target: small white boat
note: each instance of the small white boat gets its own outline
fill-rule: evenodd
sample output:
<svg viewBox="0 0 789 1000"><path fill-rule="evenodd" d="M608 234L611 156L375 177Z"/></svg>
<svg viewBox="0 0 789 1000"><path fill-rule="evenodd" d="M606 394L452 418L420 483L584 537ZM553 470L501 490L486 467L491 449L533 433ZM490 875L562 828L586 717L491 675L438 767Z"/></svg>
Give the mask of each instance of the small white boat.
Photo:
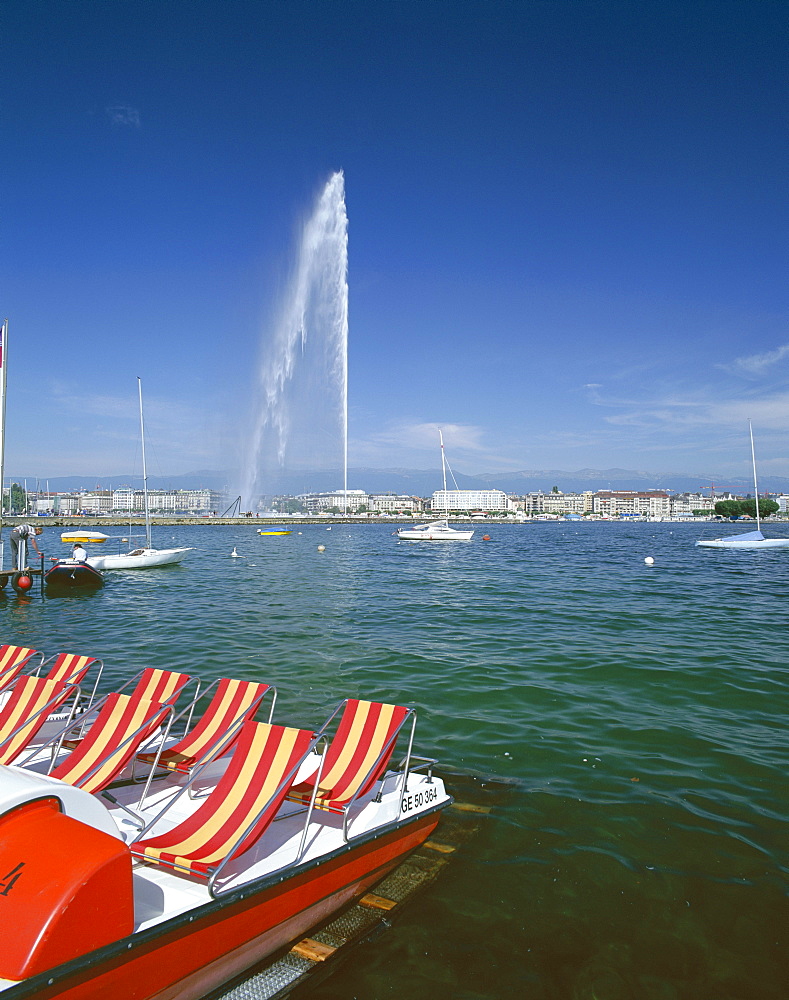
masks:
<svg viewBox="0 0 789 1000"><path fill-rule="evenodd" d="M756 467L755 452L751 420L748 420L749 427L754 485L755 507L757 530L713 539L700 539L695 542L697 547L719 548L736 550L743 549L755 550L766 549L789 548L789 538L767 538L762 534L759 510L759 496Z"/></svg>
<svg viewBox="0 0 789 1000"><path fill-rule="evenodd" d="M457 530L450 527L446 518L417 526L413 528L403 528L397 530L397 538L401 540L460 541L469 541L474 534L474 530ZM446 476L447 463L445 456L442 430L439 430L439 434L442 462L443 492L445 496L447 491Z"/></svg>
<svg viewBox="0 0 789 1000"><path fill-rule="evenodd" d="M752 549L785 548L789 547L789 538L766 538L759 529L758 530L712 539L701 539L696 542L697 546L704 547L733 549Z"/></svg>
<svg viewBox="0 0 789 1000"><path fill-rule="evenodd" d="M88 557L87 563L95 569L100 570L115 570L149 568L179 563L191 548L158 549L146 546L127 552Z"/></svg>
<svg viewBox="0 0 789 1000"><path fill-rule="evenodd" d="M129 552L98 556L91 556L86 562L96 570L121 570L150 568L180 563L191 547L157 549L152 547L150 517L148 501L146 460L145 455L145 438L141 381L138 376L139 409L142 450L143 484L145 511L146 544ZM97 539L88 538L89 542Z"/></svg>
<svg viewBox="0 0 789 1000"><path fill-rule="evenodd" d="M446 519L436 521L410 528L402 528L397 531L398 538L402 540L458 541L469 541L474 534L474 530L458 530L450 527Z"/></svg>

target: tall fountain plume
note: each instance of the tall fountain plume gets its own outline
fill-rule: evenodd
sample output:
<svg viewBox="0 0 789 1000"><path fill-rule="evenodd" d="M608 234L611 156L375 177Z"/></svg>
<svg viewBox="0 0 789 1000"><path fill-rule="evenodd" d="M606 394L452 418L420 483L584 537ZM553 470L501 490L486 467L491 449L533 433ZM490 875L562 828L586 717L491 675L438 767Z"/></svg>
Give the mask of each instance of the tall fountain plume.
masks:
<svg viewBox="0 0 789 1000"><path fill-rule="evenodd" d="M342 490L347 494L348 416L348 230L343 172L334 172L316 202L313 211L302 230L294 268L274 328L264 337L264 350L258 378L256 407L242 477L242 501L249 509L267 488L266 478L288 469L343 468Z"/></svg>

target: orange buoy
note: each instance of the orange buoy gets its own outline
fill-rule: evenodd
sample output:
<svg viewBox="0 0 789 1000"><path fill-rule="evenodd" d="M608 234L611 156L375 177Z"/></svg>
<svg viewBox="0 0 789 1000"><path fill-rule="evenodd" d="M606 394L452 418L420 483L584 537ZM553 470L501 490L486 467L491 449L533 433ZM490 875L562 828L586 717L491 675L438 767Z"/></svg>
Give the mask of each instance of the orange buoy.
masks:
<svg viewBox="0 0 789 1000"><path fill-rule="evenodd" d="M488 535L483 535L483 539L484 541L488 541L490 540L490 536Z"/></svg>
<svg viewBox="0 0 789 1000"><path fill-rule="evenodd" d="M27 591L32 587L33 583L32 578L26 575L20 575L16 580L16 585L19 590L23 591Z"/></svg>

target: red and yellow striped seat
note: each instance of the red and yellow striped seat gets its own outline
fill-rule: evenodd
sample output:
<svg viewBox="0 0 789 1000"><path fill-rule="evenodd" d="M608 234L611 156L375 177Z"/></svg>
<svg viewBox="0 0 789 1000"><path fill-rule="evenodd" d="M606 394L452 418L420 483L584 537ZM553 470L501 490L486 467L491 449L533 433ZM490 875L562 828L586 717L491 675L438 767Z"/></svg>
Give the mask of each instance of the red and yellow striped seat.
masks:
<svg viewBox="0 0 789 1000"><path fill-rule="evenodd" d="M164 834L141 840L131 845L132 854L141 860L170 867L182 873L208 878L223 861L236 857L253 846L273 820L302 762L311 749L313 733L249 720L243 726L232 757L224 774L215 788L191 817Z"/></svg>
<svg viewBox="0 0 789 1000"><path fill-rule="evenodd" d="M314 806L342 814L351 800L366 794L383 774L394 749L397 733L411 710L403 707L348 698L336 733L326 753ZM290 800L305 803L310 802L318 772L314 776L294 786L288 796Z"/></svg>
<svg viewBox="0 0 789 1000"><path fill-rule="evenodd" d="M80 684L93 665L102 662L95 657L69 653L61 653L56 656L52 665L45 675L46 679L56 681L62 681L69 684Z"/></svg>
<svg viewBox="0 0 789 1000"><path fill-rule="evenodd" d="M91 792L98 792L109 785L133 757L140 746L153 732L170 710L170 706L113 692L106 699L85 736L63 762L51 772L52 776Z"/></svg>
<svg viewBox="0 0 789 1000"><path fill-rule="evenodd" d="M211 749L217 745L221 746L220 756L226 754L235 744L239 737L243 723L253 717L270 686L266 684L223 678L202 717L192 730L188 732L176 744L162 752L157 766L182 773L187 773L199 762L204 762L211 758ZM137 759L145 763L152 764L156 761L156 753L137 754Z"/></svg>
<svg viewBox="0 0 789 1000"><path fill-rule="evenodd" d="M144 668L141 672L131 695L134 700L142 700L154 702L161 704L174 704L183 689L191 679L190 675L157 668Z"/></svg>
<svg viewBox="0 0 789 1000"><path fill-rule="evenodd" d="M13 645L0 645L0 691L10 686L33 657L38 655L43 661L43 654L35 649Z"/></svg>
<svg viewBox="0 0 789 1000"><path fill-rule="evenodd" d="M14 685L8 700L0 711L0 764L11 764L33 739L50 714L66 701L77 690L76 686L57 681L29 676L22 676Z"/></svg>

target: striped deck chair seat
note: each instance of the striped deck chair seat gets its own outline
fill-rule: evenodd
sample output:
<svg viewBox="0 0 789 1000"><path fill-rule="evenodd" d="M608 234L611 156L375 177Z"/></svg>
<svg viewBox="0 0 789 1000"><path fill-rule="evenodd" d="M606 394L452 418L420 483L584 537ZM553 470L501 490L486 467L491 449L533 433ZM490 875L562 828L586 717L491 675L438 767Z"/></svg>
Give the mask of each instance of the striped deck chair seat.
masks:
<svg viewBox="0 0 789 1000"><path fill-rule="evenodd" d="M252 721L244 724L228 767L214 789L191 817L164 834L142 839L130 846L133 856L141 860L169 867L178 872L207 879L224 860L237 857L256 843L273 820L302 761L310 750L313 740L312 732Z"/></svg>
<svg viewBox="0 0 789 1000"><path fill-rule="evenodd" d="M149 703L174 705L185 685L192 679L190 675L156 668L144 668L139 674L136 682L130 694L123 696L129 698L132 702L141 701ZM77 738L71 738L64 741L63 746L69 749L76 749L85 737L81 736ZM129 685L124 685L120 693Z"/></svg>
<svg viewBox="0 0 789 1000"><path fill-rule="evenodd" d="M134 756L142 743L149 738L165 717L169 706L112 692L97 713L96 718L79 744L62 763L52 770L51 776L91 792L99 792L110 784Z"/></svg>
<svg viewBox="0 0 789 1000"><path fill-rule="evenodd" d="M38 656L43 660L43 654L35 649L13 645L0 645L0 692L12 684L33 657Z"/></svg>
<svg viewBox="0 0 789 1000"><path fill-rule="evenodd" d="M219 744L221 748L218 755L223 756L232 749L239 737L243 723L253 717L270 686L267 684L222 678L205 712L196 725L175 744L161 753L158 763L159 767L182 773L189 773L196 764L211 759L211 749ZM145 763L154 764L156 753L142 753L137 755L137 759Z"/></svg>
<svg viewBox="0 0 789 1000"><path fill-rule="evenodd" d="M50 714L58 708L73 694L78 690L76 686L57 681L29 676L23 676L17 680L12 689L9 699L0 711L0 764L11 764L32 741Z"/></svg>
<svg viewBox="0 0 789 1000"><path fill-rule="evenodd" d="M396 743L396 735L409 713L409 708L348 698L335 735L327 750L315 803L316 807L342 814L350 801L367 793L384 773ZM291 801L310 803L318 772L314 776L294 786L288 796Z"/></svg>
<svg viewBox="0 0 789 1000"><path fill-rule="evenodd" d="M187 674L155 668L144 668L131 694L131 698L137 700L141 699L162 704L174 704L182 691L192 678Z"/></svg>
<svg viewBox="0 0 789 1000"><path fill-rule="evenodd" d="M52 665L44 675L48 680L61 681L70 684L80 684L93 665L103 663L98 658L89 656L69 653L61 653L56 656Z"/></svg>

